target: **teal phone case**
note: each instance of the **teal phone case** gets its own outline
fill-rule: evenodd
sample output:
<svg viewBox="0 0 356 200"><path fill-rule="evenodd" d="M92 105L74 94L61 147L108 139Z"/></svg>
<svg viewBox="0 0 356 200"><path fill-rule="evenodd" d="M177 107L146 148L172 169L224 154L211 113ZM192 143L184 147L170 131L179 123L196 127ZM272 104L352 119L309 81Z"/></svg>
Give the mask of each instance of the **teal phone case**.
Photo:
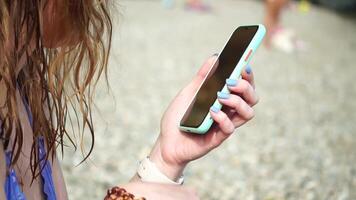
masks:
<svg viewBox="0 0 356 200"><path fill-rule="evenodd" d="M258 29L254 37L249 45L232 73L229 78L234 79L239 78L244 67L249 63L255 52L261 44L266 32L264 25L260 24L259 23L258 28ZM213 119L211 117L209 112L202 123L199 127L189 127L181 126L179 120L179 129L185 132L187 132L199 134L204 134L209 130L213 123ZM220 109L222 108L222 106L218 100L217 98L212 106L214 106ZM226 85L225 85L221 91L225 93L230 93ZM249 56L247 60L244 59L248 56ZM192 102L195 97L194 95L194 98L190 101ZM251 52L250 54L250 50L252 50Z"/></svg>

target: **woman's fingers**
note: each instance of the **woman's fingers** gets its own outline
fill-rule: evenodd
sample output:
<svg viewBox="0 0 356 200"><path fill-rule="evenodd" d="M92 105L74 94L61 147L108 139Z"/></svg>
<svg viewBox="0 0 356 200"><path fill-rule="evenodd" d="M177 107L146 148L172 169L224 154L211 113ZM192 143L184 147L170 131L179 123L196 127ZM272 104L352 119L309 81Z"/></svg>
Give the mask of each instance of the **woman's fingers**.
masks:
<svg viewBox="0 0 356 200"><path fill-rule="evenodd" d="M244 79L250 83L253 88L255 88L254 77L254 75L252 69L250 65L247 65L243 71L241 75L242 77L242 79Z"/></svg>
<svg viewBox="0 0 356 200"><path fill-rule="evenodd" d="M209 149L213 149L220 145L223 141L224 141L234 132L235 128L234 124L233 123L229 118L226 113L217 108L213 106L212 108L211 106L210 114L212 118L217 124L217 125L214 129L216 128L217 131L212 131L211 134L207 135L209 139Z"/></svg>
<svg viewBox="0 0 356 200"><path fill-rule="evenodd" d="M211 142L209 148L214 148L218 146L232 134L236 128L247 122L248 120L252 118L254 114L250 111L251 107L245 103L240 103L238 101L245 102L241 98L235 95L230 95L233 96L228 99L221 100L221 104L231 107L235 107L234 111L230 110L225 112L215 107L211 107L210 114L213 120L218 124L217 128L221 131L213 132L210 136ZM238 105L240 104L243 106ZM240 98L240 100L237 99ZM242 115L239 114L242 113Z"/></svg>
<svg viewBox="0 0 356 200"><path fill-rule="evenodd" d="M218 92L218 97L219 101L221 104L234 109L235 111L236 109L237 114L243 118L243 119L248 120L252 119L254 116L254 112L253 108L249 105L240 97L236 95L230 94L228 93Z"/></svg>
<svg viewBox="0 0 356 200"><path fill-rule="evenodd" d="M253 106L254 105L258 103L258 99L259 100L254 88L253 87L247 80L242 79L238 80L234 79L227 79L226 82L227 85L229 90L233 93L235 93L240 94L245 101L249 103L248 104Z"/></svg>
<svg viewBox="0 0 356 200"><path fill-rule="evenodd" d="M249 121L243 118L237 114L234 114L231 118L232 121L235 127L239 127L246 123L247 122Z"/></svg>
<svg viewBox="0 0 356 200"><path fill-rule="evenodd" d="M210 114L212 118L217 124L214 128L211 134L207 135L209 139L209 145L211 149L216 147L219 145L231 135L237 127L241 126L254 117L254 111L252 107L254 105L258 102L258 98L255 91L254 86L254 79L251 67L248 65L242 73L242 80L236 80L228 79L226 83L231 93L226 93L218 92L218 100L224 107L223 111L213 106L210 110ZM204 73L197 73L203 75Z"/></svg>
<svg viewBox="0 0 356 200"><path fill-rule="evenodd" d="M211 106L210 112L212 119L217 123L221 130L226 136L230 135L234 131L235 127L231 120L229 118L226 114L226 113L217 108L213 106L212 108Z"/></svg>

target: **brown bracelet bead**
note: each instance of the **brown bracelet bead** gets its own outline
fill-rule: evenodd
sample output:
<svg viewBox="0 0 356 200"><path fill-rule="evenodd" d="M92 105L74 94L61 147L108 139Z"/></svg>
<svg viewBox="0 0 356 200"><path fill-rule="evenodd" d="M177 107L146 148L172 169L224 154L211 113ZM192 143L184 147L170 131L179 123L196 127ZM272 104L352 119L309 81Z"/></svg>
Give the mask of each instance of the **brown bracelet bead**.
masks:
<svg viewBox="0 0 356 200"><path fill-rule="evenodd" d="M106 198L105 196L104 200L147 200L143 197L139 198L136 198L133 194L129 193L124 189L116 186L108 190L107 193Z"/></svg>

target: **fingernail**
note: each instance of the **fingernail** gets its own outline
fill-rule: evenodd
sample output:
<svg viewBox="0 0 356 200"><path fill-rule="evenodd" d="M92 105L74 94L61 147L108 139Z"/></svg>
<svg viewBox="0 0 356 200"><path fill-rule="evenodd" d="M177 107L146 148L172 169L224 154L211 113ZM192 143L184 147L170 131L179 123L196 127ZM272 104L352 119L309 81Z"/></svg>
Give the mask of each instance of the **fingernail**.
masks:
<svg viewBox="0 0 356 200"><path fill-rule="evenodd" d="M210 109L212 112L217 113L221 110L220 109L214 106L213 105Z"/></svg>
<svg viewBox="0 0 356 200"><path fill-rule="evenodd" d="M229 99L230 98L230 94L228 93L221 92L217 92L217 95L219 99Z"/></svg>
<svg viewBox="0 0 356 200"><path fill-rule="evenodd" d="M247 74L251 74L252 70L251 66L249 65L247 65L245 70Z"/></svg>
<svg viewBox="0 0 356 200"><path fill-rule="evenodd" d="M226 79L226 82L227 86L236 86L238 82L238 80L232 79Z"/></svg>
<svg viewBox="0 0 356 200"><path fill-rule="evenodd" d="M215 53L211 56L218 56L219 54L220 53Z"/></svg>

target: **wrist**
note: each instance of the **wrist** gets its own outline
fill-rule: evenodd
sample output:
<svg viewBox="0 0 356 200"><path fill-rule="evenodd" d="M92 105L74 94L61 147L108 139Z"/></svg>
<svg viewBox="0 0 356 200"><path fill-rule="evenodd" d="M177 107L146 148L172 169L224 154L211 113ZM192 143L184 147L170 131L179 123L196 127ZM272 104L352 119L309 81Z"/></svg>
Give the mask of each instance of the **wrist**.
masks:
<svg viewBox="0 0 356 200"><path fill-rule="evenodd" d="M161 142L157 141L151 152L149 156L150 161L154 163L159 170L170 179L174 181L177 181L180 177L181 179L184 170L186 166L186 163L181 163L181 164L165 159L163 152L162 153L160 143Z"/></svg>

